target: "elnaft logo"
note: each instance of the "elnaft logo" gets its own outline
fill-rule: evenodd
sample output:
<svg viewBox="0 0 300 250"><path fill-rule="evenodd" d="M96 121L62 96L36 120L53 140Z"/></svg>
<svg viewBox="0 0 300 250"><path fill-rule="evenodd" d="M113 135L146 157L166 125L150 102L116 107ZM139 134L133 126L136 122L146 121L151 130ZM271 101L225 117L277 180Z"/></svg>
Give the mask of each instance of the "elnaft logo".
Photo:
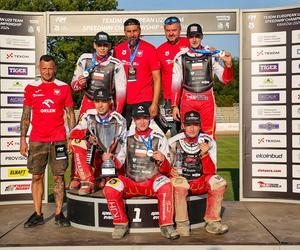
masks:
<svg viewBox="0 0 300 250"><path fill-rule="evenodd" d="M280 96L279 93L259 93L258 96L258 101L278 101L280 100Z"/></svg>
<svg viewBox="0 0 300 250"><path fill-rule="evenodd" d="M27 177L28 175L28 169L26 168L9 168L8 171L8 177L12 178L17 177Z"/></svg>
<svg viewBox="0 0 300 250"><path fill-rule="evenodd" d="M23 104L24 97L22 96L7 96L7 103L10 104Z"/></svg>
<svg viewBox="0 0 300 250"><path fill-rule="evenodd" d="M279 125L278 123L266 122L268 123L260 124L257 126L261 129L266 129L264 130L270 131L274 129L279 129Z"/></svg>
<svg viewBox="0 0 300 250"><path fill-rule="evenodd" d="M28 68L26 67L10 67L12 66L8 67L8 75L27 75L28 73Z"/></svg>
<svg viewBox="0 0 300 250"><path fill-rule="evenodd" d="M275 64L260 64L259 67L259 72L278 72L279 70L279 64L277 63L273 63Z"/></svg>

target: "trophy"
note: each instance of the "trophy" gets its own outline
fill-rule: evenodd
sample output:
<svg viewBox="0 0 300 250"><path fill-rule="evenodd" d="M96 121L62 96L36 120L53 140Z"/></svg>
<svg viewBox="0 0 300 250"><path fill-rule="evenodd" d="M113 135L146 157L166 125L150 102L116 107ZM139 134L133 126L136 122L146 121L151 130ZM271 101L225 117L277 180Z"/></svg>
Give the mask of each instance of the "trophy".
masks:
<svg viewBox="0 0 300 250"><path fill-rule="evenodd" d="M104 122L100 123L94 120L92 120L88 122L88 128L91 133L96 139L97 144L104 152L108 153L112 153L116 149L118 142L117 138L120 134L119 133L121 124L117 124L119 123L113 121L111 122ZM112 159L110 158L111 159L107 160L102 163L101 172L101 177L114 177L116 176L116 172L115 165Z"/></svg>

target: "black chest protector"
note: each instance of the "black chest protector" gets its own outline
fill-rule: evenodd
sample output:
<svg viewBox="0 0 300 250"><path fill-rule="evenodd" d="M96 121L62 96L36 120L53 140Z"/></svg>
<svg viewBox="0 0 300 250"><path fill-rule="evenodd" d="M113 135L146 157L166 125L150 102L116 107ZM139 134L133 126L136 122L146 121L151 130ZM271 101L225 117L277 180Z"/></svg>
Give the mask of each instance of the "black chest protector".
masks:
<svg viewBox="0 0 300 250"><path fill-rule="evenodd" d="M110 63L104 66L99 64L94 68L87 79L87 84L84 90L85 95L90 99L92 100L94 96L95 90L102 88L108 89L111 96L115 96L115 91L114 80L113 82L115 64L111 62Z"/></svg>
<svg viewBox="0 0 300 250"><path fill-rule="evenodd" d="M203 55L199 57L192 57L187 54L182 55L183 75L183 88L189 91L189 92L198 93L204 92L208 90L213 87L213 79L212 62L212 58L211 56Z"/></svg>
<svg viewBox="0 0 300 250"><path fill-rule="evenodd" d="M187 144L184 140L180 140L176 142L176 148L179 148L182 154L182 176L186 178L188 180L192 180L198 178L203 175L203 171L202 162L200 156L200 150L199 143L195 143L191 145ZM189 150L184 150L188 148L190 146Z"/></svg>
<svg viewBox="0 0 300 250"><path fill-rule="evenodd" d="M133 135L127 138L127 158L126 175L131 179L137 182L141 182L149 180L160 172L157 165L152 157L148 157L146 154L147 149L143 142L138 141ZM155 137L152 140L152 147L153 151L157 151L158 147L159 139Z"/></svg>

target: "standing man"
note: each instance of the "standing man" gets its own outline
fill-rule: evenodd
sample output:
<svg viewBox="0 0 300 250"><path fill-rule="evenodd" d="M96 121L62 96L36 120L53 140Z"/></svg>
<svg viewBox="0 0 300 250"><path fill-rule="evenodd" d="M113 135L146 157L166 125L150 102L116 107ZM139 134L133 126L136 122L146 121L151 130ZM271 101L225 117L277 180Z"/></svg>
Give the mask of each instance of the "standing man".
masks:
<svg viewBox="0 0 300 250"><path fill-rule="evenodd" d="M186 198L188 194L202 194L207 192L207 198L206 209L204 219L206 223L205 228L207 232L215 234L225 234L228 230L227 224L222 224L220 215L223 198L226 186L226 181L220 176L216 175L216 142L209 136L200 132L201 123L199 113L195 111L190 111L184 114L184 131L169 139L169 143L171 150L172 165L176 167L171 171L172 179L172 183L174 187L175 211L175 219L177 227L177 231L182 236L190 236L189 221Z"/></svg>
<svg viewBox="0 0 300 250"><path fill-rule="evenodd" d="M220 81L225 84L229 84L233 78L232 58L230 53L226 52L222 55L212 56L213 51L205 50L201 43L203 37L202 28L199 24L190 24L187 29L187 35L190 44L190 48L184 49L176 55L174 62L172 84L172 110L173 119L178 121L183 118L185 113L191 110L199 112L202 119L202 130L215 138L215 129L216 124L215 119L215 104L213 92L213 75L216 74ZM181 111L178 106L179 101L181 101Z"/></svg>
<svg viewBox="0 0 300 250"><path fill-rule="evenodd" d="M150 114L147 106L143 105L139 105L134 107L132 115L136 126L135 131L131 130L127 137L127 143L121 150L117 158L122 164L118 164L121 166L126 162L125 175L120 175L116 178L111 179L105 186L104 191L108 207L113 217L113 222L115 226L112 236L115 239L120 239L124 237L128 231L128 218L126 214L123 198L129 198L139 196L158 197L159 221L162 236L173 240L179 238L179 235L173 227L173 189L169 178L160 173L169 173L171 170L169 160L169 148L167 140L164 135L154 131L149 127L150 121Z"/></svg>
<svg viewBox="0 0 300 250"><path fill-rule="evenodd" d="M137 19L131 18L124 22L124 31L127 41L124 42L115 47L114 52L115 57L124 63L124 66L127 78L127 90L126 107L123 114L127 121L127 127L129 128L131 124L132 118L131 116L133 107L143 104L148 107L152 119L158 114L158 103L159 99L161 82L160 69L160 63L158 59L156 50L154 46L140 38L141 32L140 23Z"/></svg>
<svg viewBox="0 0 300 250"><path fill-rule="evenodd" d="M163 94L165 102L164 105L166 118L169 122L171 129L171 135L175 135L180 127L178 122L174 121L172 117L171 104L171 92L172 78L173 62L174 58L178 52L185 48L189 48L189 42L187 38L180 37L181 29L181 24L179 18L172 16L165 19L164 24L164 30L167 41L160 45L157 49L158 56L161 64L162 83L163 89Z"/></svg>
<svg viewBox="0 0 300 250"><path fill-rule="evenodd" d="M84 91L84 96L80 110L79 118L86 110L95 108L94 104L92 100L95 90L101 88L105 88L109 90L109 94L113 96L113 101L114 110L121 114L125 103L126 93L126 76L123 65L120 61L109 54L112 44L108 34L101 31L96 34L94 41L94 45L95 53L85 53L78 59L71 86L74 91Z"/></svg>
<svg viewBox="0 0 300 250"><path fill-rule="evenodd" d="M72 129L75 125L75 118L71 90L68 84L55 79L56 71L56 65L53 57L49 55L43 55L40 59L39 67L41 78L34 83L29 85L25 88L23 110L21 121L21 128L20 151L21 155L28 157L28 167L29 171L32 175L32 194L35 211L29 219L24 224L24 228L34 227L44 223L42 211L42 199L44 192L44 173L48 162L52 171L54 182L54 194L56 206L55 213L55 224L62 226L70 226L70 222L65 217L62 211L65 187L64 176L65 171L68 165L67 154L66 132L64 124L64 110L66 112L69 129ZM32 127L29 140L29 151L26 137L30 123L30 119Z"/></svg>

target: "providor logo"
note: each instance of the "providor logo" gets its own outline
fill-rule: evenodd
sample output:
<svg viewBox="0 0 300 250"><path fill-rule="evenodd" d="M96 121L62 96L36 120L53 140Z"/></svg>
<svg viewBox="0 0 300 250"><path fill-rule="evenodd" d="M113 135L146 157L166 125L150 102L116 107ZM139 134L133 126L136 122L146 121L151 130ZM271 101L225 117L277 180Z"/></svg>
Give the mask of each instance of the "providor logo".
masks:
<svg viewBox="0 0 300 250"><path fill-rule="evenodd" d="M23 156L18 152L2 152L1 155L1 165L26 165L27 163L27 158Z"/></svg>
<svg viewBox="0 0 300 250"><path fill-rule="evenodd" d="M274 192L287 192L287 180L285 179L277 179L253 178L252 181L252 190L255 191Z"/></svg>
<svg viewBox="0 0 300 250"><path fill-rule="evenodd" d="M252 162L286 162L287 160L286 155L287 157L287 153L286 150L270 149L269 150L265 149L264 150L260 149L253 149L252 152Z"/></svg>

